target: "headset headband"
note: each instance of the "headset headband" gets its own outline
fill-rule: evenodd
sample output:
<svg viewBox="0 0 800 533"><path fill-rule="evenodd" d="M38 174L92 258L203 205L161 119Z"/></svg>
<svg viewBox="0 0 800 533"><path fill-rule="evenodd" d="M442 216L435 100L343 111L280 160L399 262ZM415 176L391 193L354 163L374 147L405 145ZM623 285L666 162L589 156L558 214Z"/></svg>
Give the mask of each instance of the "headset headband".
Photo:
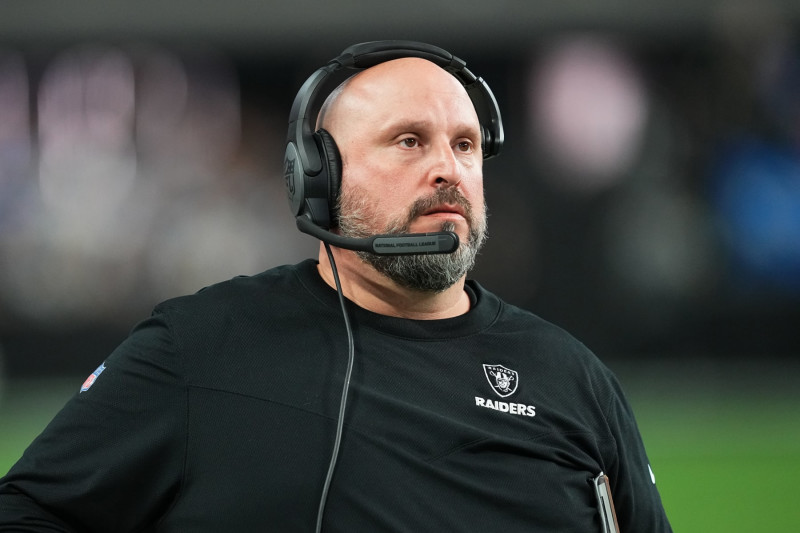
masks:
<svg viewBox="0 0 800 533"><path fill-rule="evenodd" d="M298 92L290 112L288 140L295 143L301 163L306 173L313 176L322 171L322 164L313 137L317 115L321 106L318 96L321 90L330 85L333 79L339 80L341 71L360 71L384 62L405 57L417 57L431 61L449 72L463 84L475 108L484 133L484 159L498 155L504 140L503 126L495 98L485 81L468 70L464 61L439 47L419 42L399 40L387 40L354 44L309 77Z"/></svg>

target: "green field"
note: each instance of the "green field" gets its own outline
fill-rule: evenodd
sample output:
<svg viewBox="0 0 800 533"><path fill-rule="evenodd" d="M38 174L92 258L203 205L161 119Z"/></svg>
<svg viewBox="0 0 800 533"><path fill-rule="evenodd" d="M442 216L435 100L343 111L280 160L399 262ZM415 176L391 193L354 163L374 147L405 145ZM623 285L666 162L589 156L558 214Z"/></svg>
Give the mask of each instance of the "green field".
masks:
<svg viewBox="0 0 800 533"><path fill-rule="evenodd" d="M645 367L621 376L635 410L666 510L675 532L800 532L800 488L800 366L784 362L765 364L756 359L743 364L739 362L691 363L657 368Z"/></svg>
<svg viewBox="0 0 800 533"><path fill-rule="evenodd" d="M742 397L720 406L717 401L704 402L696 398L690 401L650 402L638 409L640 424L657 477L657 483L675 531L692 532L730 532L734 531L793 532L800 531L800 513L798 481L800 477L800 417L797 403L783 399Z"/></svg>
<svg viewBox="0 0 800 533"><path fill-rule="evenodd" d="M729 373L714 366L688 369L691 379L683 377L680 369L643 367L636 370L622 368L621 377L636 412L666 509L675 531L684 533L735 532L800 532L800 388L796 366L760 369L755 365ZM81 378L66 382L60 381L5 383L0 407L0 472L5 473L28 443L44 426L57 409L80 385Z"/></svg>

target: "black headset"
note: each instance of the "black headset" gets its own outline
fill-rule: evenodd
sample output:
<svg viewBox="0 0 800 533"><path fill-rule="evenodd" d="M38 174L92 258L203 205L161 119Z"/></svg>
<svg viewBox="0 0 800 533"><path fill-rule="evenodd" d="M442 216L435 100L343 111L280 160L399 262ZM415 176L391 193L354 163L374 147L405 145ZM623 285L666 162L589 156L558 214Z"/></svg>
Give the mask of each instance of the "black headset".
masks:
<svg viewBox="0 0 800 533"><path fill-rule="evenodd" d="M387 61L408 57L422 58L431 61L453 75L464 87L474 106L481 126L483 158L487 159L499 154L504 140L504 135L500 112L494 96L485 81L468 70L464 61L442 49L425 43L400 40L383 40L353 45L312 74L304 83L296 96L290 112L287 145L284 162L284 174L291 211L298 220L298 226L303 232L312 225L325 230L337 226L335 210L341 183L342 163L336 143L330 134L322 129L315 131L317 116L325 96L346 78L357 72ZM319 236L319 231L314 231L315 236Z"/></svg>

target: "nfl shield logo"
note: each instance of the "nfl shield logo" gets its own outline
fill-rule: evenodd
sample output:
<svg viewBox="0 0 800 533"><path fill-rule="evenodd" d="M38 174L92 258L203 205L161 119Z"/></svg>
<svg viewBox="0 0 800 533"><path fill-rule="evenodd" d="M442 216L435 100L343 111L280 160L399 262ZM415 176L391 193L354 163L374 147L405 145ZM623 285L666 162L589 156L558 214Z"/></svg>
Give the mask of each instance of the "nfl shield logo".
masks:
<svg viewBox="0 0 800 533"><path fill-rule="evenodd" d="M518 373L515 371L500 365L483 364L484 372L487 379L495 392L501 397L508 397L516 391L518 382Z"/></svg>
<svg viewBox="0 0 800 533"><path fill-rule="evenodd" d="M104 363L102 363L84 382L81 387L80 391L81 393L87 391L94 383L99 376L106 368Z"/></svg>

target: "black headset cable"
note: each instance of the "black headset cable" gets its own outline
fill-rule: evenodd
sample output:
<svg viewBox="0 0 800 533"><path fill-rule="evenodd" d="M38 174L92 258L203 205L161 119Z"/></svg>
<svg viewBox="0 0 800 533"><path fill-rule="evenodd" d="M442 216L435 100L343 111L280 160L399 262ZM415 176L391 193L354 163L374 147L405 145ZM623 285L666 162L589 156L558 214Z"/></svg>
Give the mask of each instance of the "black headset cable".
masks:
<svg viewBox="0 0 800 533"><path fill-rule="evenodd" d="M347 399L354 363L354 337L338 273L333 255L329 243L324 244L331 267L347 332L348 344L348 359L341 397L335 438L330 461L319 504L316 527L316 532L320 533L329 490L337 461L341 444Z"/></svg>

